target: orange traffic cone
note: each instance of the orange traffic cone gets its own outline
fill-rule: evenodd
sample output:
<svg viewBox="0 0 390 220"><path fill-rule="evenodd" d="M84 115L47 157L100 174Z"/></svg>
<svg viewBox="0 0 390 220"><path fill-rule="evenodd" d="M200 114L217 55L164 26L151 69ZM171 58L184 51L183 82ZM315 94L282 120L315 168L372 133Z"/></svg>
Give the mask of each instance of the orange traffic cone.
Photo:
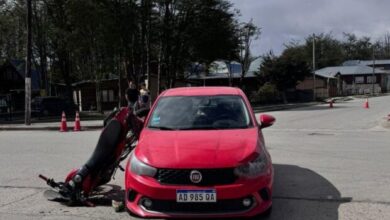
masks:
<svg viewBox="0 0 390 220"><path fill-rule="evenodd" d="M74 131L81 131L81 127L79 113L80 112L76 111L76 115L74 125Z"/></svg>
<svg viewBox="0 0 390 220"><path fill-rule="evenodd" d="M333 108L333 99L331 99L329 103L329 108Z"/></svg>
<svg viewBox="0 0 390 220"><path fill-rule="evenodd" d="M67 132L67 125L65 112L62 112L62 115L60 128L60 132Z"/></svg>
<svg viewBox="0 0 390 220"><path fill-rule="evenodd" d="M368 97L364 103L364 108L368 109L369 107Z"/></svg>

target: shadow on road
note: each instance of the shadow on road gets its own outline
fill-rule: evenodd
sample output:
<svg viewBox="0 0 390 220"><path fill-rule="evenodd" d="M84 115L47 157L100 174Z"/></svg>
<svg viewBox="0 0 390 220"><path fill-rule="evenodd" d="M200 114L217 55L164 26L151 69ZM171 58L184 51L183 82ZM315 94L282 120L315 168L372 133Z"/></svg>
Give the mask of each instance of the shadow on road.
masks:
<svg viewBox="0 0 390 220"><path fill-rule="evenodd" d="M273 205L273 214L267 219L287 219L292 220L297 219L317 219L338 220L338 209L341 203L351 202L351 198L342 198L340 193L336 187L328 180L312 170L293 165L274 164L275 174L274 178Z"/></svg>
<svg viewBox="0 0 390 220"><path fill-rule="evenodd" d="M125 194L124 190L119 186L118 185L108 184L109 185L104 185L98 188L98 189L99 190L92 195L91 194L90 201L97 206L112 206L112 200L121 201L123 201Z"/></svg>

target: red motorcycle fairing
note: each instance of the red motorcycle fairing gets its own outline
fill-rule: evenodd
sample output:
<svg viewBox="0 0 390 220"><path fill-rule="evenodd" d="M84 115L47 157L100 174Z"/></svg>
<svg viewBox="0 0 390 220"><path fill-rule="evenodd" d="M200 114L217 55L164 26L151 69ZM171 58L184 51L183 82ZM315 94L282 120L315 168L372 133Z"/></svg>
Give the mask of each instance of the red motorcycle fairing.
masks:
<svg viewBox="0 0 390 220"><path fill-rule="evenodd" d="M89 195L98 187L109 182L114 174L117 168L124 169L120 166L120 162L126 158L133 148L138 138L143 127L143 120L137 117L145 117L148 113L148 109L141 109L136 112L126 107L117 110L116 108L104 121L104 128L101 133L97 144L94 151L85 164L78 169L71 170L66 177L64 182L56 182L52 179L39 175L47 184L57 191L53 193L48 193L49 196L58 195L61 199L70 202L69 204L80 202L89 206L94 206L88 200Z"/></svg>
<svg viewBox="0 0 390 220"><path fill-rule="evenodd" d="M94 185L97 185L97 183L92 182L91 175L88 175L84 180L82 184L82 188L84 193L89 195L92 190ZM77 173L79 169L73 169L67 176L65 180L65 183L67 183L73 179L73 178Z"/></svg>
<svg viewBox="0 0 390 220"><path fill-rule="evenodd" d="M115 154L115 158L119 158L125 147L126 143L126 136L129 129L128 120L127 122L129 111L127 107L123 107L120 111L114 118L113 120L118 120L121 124L122 128L121 141L119 145L117 147Z"/></svg>
<svg viewBox="0 0 390 220"><path fill-rule="evenodd" d="M126 143L126 138L125 138L128 131L128 125L127 121L128 115L129 112L127 107L124 107L120 109L120 111L111 119L120 122L121 127L120 140L119 144L115 145L114 158L116 159L120 157L125 147ZM93 172L84 177L82 184L82 190L86 196L87 195L90 194L93 189L100 185L104 184L108 181L110 180L111 176L110 177L106 177L98 176L92 177L93 173ZM65 180L65 184L72 180L77 173L78 173L79 169L74 169L70 171ZM105 131L106 127L102 130L102 135ZM101 181L105 179L107 180L105 181Z"/></svg>

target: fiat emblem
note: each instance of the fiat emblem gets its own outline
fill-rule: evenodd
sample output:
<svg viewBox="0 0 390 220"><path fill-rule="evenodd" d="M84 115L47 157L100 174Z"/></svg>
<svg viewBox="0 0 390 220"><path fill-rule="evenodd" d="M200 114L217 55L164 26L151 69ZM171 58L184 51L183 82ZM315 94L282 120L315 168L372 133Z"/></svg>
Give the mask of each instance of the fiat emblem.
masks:
<svg viewBox="0 0 390 220"><path fill-rule="evenodd" d="M195 170L191 171L190 175L190 179L192 183L200 183L202 180L202 175L199 171Z"/></svg>

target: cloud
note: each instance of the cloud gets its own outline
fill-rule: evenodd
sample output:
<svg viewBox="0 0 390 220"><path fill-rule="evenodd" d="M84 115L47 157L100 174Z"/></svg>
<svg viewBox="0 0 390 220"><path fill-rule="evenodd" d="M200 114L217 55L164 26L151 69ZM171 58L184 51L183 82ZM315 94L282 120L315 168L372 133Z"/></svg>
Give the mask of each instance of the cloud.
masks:
<svg viewBox="0 0 390 220"><path fill-rule="evenodd" d="M303 42L308 35L315 33L330 33L338 39L342 39L344 33L353 33L360 37L365 36L371 37L374 41L379 40L387 33L390 33L390 13L387 12L390 7L390 1L386 0L304 0L230 0L234 5L234 7L240 10L242 15L240 21L249 21L252 17L255 24L262 28L262 33L259 40L253 43L252 50L254 54L260 55L272 50L277 54L281 53L283 49L283 44L295 40Z"/></svg>

